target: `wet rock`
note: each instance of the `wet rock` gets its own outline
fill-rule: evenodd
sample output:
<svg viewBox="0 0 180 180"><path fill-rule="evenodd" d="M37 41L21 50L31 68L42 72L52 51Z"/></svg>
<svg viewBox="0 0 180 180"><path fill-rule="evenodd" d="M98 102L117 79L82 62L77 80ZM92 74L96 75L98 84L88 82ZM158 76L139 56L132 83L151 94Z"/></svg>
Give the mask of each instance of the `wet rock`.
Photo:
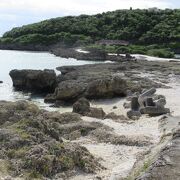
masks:
<svg viewBox="0 0 180 180"><path fill-rule="evenodd" d="M85 88L81 83L72 81L68 81L70 82L64 82L60 83L56 89L55 88L55 92L54 95L56 100L72 101L77 99L84 93L85 89Z"/></svg>
<svg viewBox="0 0 180 180"><path fill-rule="evenodd" d="M10 78L11 76L13 82L13 86L18 90L24 90L28 91L45 93L50 92L54 92L54 90L56 86L56 75L54 71L55 70L49 70L45 69L44 71L38 70L14 70L10 71Z"/></svg>
<svg viewBox="0 0 180 180"><path fill-rule="evenodd" d="M2 82L4 81L0 81L0 84L4 83Z"/></svg>
<svg viewBox="0 0 180 180"><path fill-rule="evenodd" d="M112 79L108 78L106 79L96 80L92 82L89 84L85 93L85 96L89 98L99 98L108 97L121 96L125 96L126 94L126 90L127 86L126 81L122 79L123 78L116 76L118 77L113 77Z"/></svg>

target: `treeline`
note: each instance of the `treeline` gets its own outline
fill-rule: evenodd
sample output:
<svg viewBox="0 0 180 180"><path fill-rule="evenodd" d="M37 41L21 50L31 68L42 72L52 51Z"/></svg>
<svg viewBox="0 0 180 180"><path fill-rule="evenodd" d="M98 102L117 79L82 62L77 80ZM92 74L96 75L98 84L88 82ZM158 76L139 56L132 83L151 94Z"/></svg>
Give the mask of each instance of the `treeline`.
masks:
<svg viewBox="0 0 180 180"><path fill-rule="evenodd" d="M104 13L91 16L86 15L74 16L61 17L43 21L39 23L32 24L16 28L14 28L10 31L5 33L1 39L1 43L11 43L9 42L24 44L41 44L46 45L59 43L63 43L68 45L79 44L89 44L93 43L98 40L103 39L120 40L124 40L128 41L132 44L141 45L153 45L168 46L168 48L179 48L180 36L180 9L171 10L171 9L162 10L156 9L151 9L143 10L137 9L135 10L119 10L111 12Z"/></svg>

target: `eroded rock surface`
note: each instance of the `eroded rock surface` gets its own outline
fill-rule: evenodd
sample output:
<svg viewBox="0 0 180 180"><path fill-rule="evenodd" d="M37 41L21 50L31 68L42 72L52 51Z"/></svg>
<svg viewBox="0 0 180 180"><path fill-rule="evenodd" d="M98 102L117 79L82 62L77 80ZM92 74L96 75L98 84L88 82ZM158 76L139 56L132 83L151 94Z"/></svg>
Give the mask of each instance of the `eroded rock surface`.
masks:
<svg viewBox="0 0 180 180"><path fill-rule="evenodd" d="M157 158L148 169L141 177L137 178L137 180L173 180L179 180L180 178L180 128L173 133L172 139L167 146L162 149Z"/></svg>
<svg viewBox="0 0 180 180"><path fill-rule="evenodd" d="M83 122L78 114L72 113L59 114L58 112L49 112L44 110L40 110L36 105L30 104L24 101L12 102L8 102L0 101L0 159L6 161L9 165L8 173L14 178L20 176L24 178L38 178L42 179L44 177L53 179L56 176L66 179L70 174L76 170L80 170L87 173L93 173L103 168L98 162L98 160L92 156L86 148L74 143L69 142L68 140L78 138L82 136L87 136L92 131L102 126L98 123L93 123Z"/></svg>
<svg viewBox="0 0 180 180"><path fill-rule="evenodd" d="M69 101L74 102L81 97L85 97L89 99L106 98L119 97L123 97L127 95L127 90L129 89L133 91L133 92L137 91L141 92L142 88L150 88L151 86L156 87L161 87L162 85L153 81L149 79L138 76L132 72L132 68L137 70L141 67L137 64L137 65L133 62L124 62L120 63L116 63L96 64L91 65L60 67L56 69L62 72L57 78L58 85L54 93L50 95L48 95L45 99L46 102L55 102L60 100L68 102ZM131 72L129 71L131 68Z"/></svg>
<svg viewBox="0 0 180 180"><path fill-rule="evenodd" d="M19 90L25 90L35 92L45 93L50 92L54 92L54 90L56 86L56 75L54 71L55 70L50 70L44 69L46 70L13 70L9 73L12 79L14 87Z"/></svg>

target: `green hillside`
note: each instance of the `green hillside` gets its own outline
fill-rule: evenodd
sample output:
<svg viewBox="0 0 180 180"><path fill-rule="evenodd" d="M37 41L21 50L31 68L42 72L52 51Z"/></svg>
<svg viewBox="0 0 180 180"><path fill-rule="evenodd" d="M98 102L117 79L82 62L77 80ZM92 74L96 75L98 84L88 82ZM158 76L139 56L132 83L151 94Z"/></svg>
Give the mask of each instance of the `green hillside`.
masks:
<svg viewBox="0 0 180 180"><path fill-rule="evenodd" d="M180 9L172 10L168 9L164 10L153 9L143 10L136 9L138 10L119 10L95 15L91 16L86 15L74 16L61 17L43 21L38 23L28 25L16 28L14 28L10 31L5 33L0 40L0 44L8 44L12 43L14 44L29 45L27 44L35 45L39 44L44 46L60 43L70 46L77 44L85 45L89 45L93 46L94 42L101 39L122 40L129 41L131 45L127 47L116 47L118 46L105 47L106 50L111 51L132 52L143 53L143 51L146 55L149 50L153 55L154 51L152 50L158 50L172 52L178 50L180 47Z"/></svg>

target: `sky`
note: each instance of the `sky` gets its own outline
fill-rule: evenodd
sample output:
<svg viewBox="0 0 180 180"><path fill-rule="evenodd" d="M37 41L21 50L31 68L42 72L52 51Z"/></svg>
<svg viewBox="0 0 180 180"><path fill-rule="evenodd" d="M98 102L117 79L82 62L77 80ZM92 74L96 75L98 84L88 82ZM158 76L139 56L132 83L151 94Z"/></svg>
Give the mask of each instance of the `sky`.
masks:
<svg viewBox="0 0 180 180"><path fill-rule="evenodd" d="M93 14L120 9L128 9L131 7L134 9L138 8L142 9L146 8L157 7L161 9L170 8L180 8L180 0L0 0L0 36L2 36L4 32L10 30L14 27L18 27L23 25L32 23L51 18L69 15L89 14Z"/></svg>

